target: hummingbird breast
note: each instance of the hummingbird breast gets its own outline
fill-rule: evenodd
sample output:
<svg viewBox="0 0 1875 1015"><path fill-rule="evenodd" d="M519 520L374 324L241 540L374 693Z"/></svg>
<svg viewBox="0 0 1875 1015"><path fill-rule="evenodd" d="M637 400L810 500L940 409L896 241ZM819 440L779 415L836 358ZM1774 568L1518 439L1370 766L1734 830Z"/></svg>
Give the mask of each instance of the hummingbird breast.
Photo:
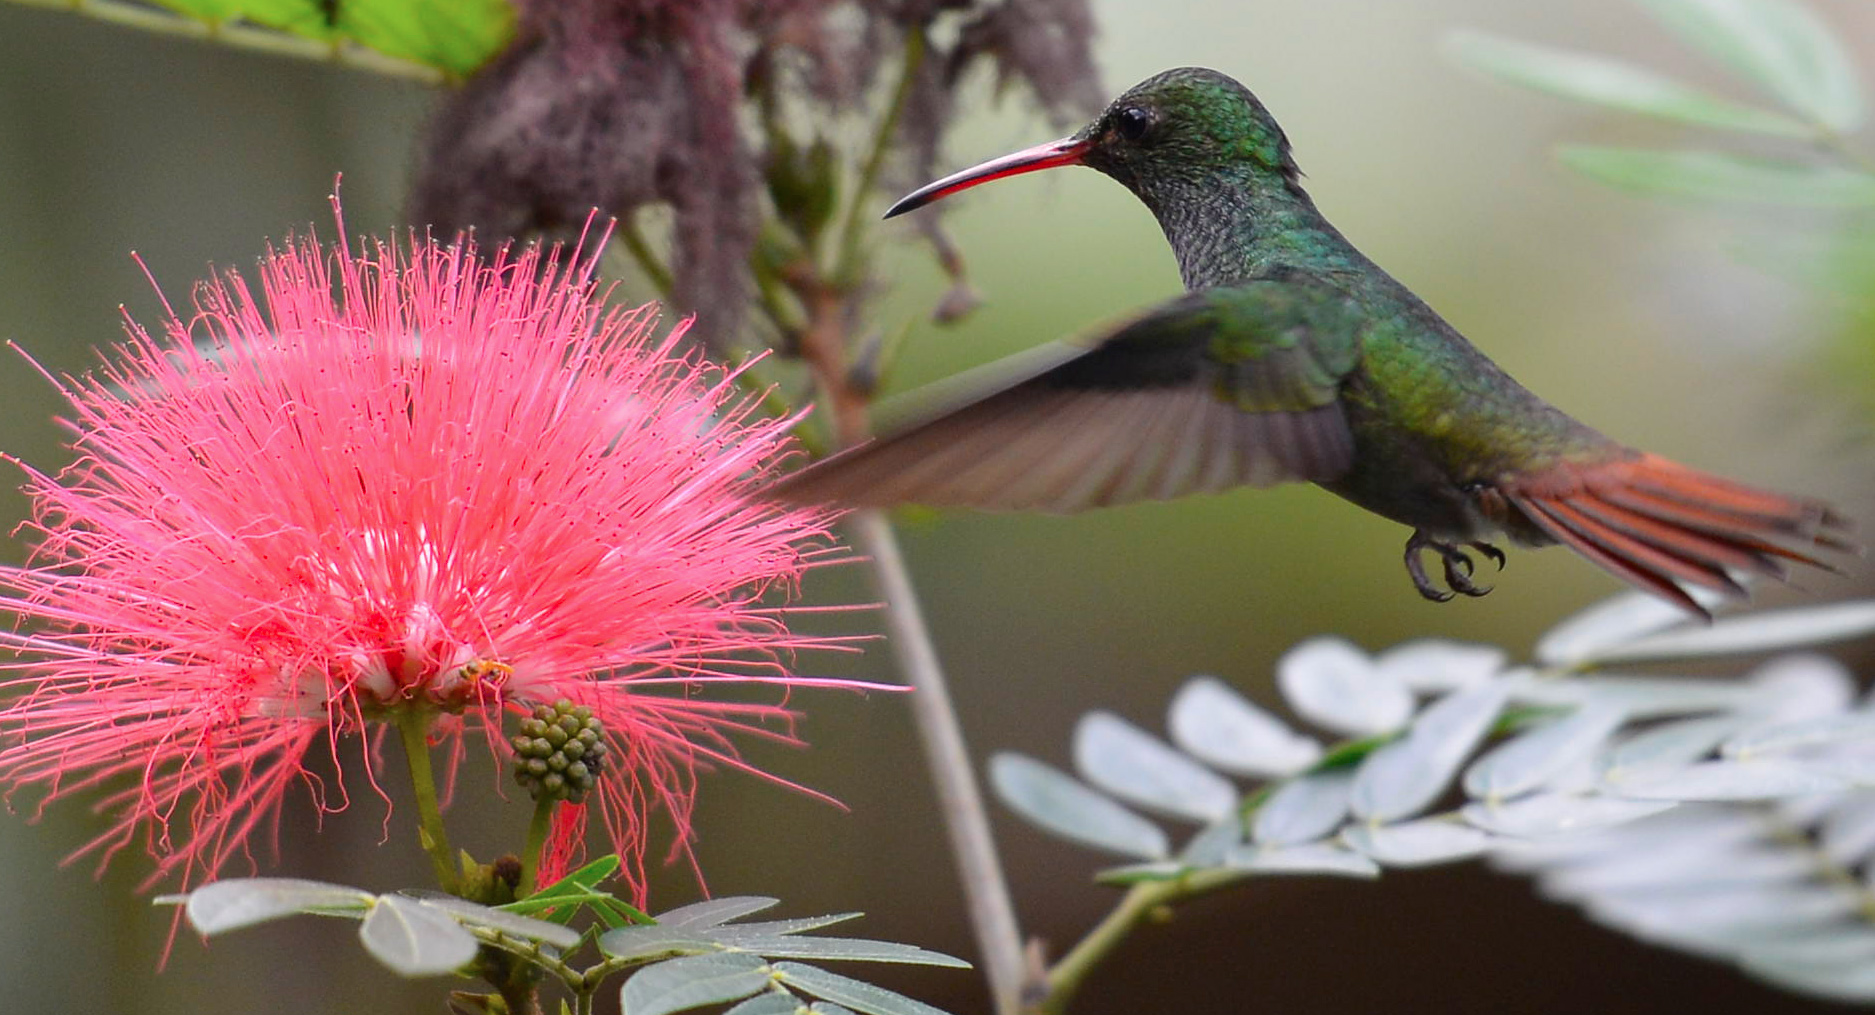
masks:
<svg viewBox="0 0 1875 1015"><path fill-rule="evenodd" d="M1498 492L1554 470L1586 468L1634 454L1630 450L1555 408L1519 384L1402 285L1383 275L1361 295L1373 313L1363 337L1360 365L1344 382L1341 399L1356 446L1351 470L1323 487L1361 506L1443 540L1477 541L1501 532L1527 546L1554 542Z"/></svg>

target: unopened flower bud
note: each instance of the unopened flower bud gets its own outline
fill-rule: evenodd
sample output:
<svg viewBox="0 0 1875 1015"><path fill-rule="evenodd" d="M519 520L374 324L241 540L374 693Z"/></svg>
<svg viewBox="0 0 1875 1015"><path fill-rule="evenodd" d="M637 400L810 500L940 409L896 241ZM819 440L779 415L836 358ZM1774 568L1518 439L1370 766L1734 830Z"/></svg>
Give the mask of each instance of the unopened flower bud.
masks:
<svg viewBox="0 0 1875 1015"><path fill-rule="evenodd" d="M603 761L607 752L603 737L603 726L587 706L575 707L570 701L563 699L550 706L536 706L532 715L520 722L520 733L510 739L516 756L515 779L536 799L561 799L578 804L592 790L603 771Z"/></svg>

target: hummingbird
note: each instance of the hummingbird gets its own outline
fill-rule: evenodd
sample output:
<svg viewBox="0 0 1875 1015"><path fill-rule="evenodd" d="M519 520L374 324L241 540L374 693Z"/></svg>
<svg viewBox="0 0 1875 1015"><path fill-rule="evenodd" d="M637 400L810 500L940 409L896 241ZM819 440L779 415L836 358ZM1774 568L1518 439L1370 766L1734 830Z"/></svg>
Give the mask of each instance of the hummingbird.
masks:
<svg viewBox="0 0 1875 1015"><path fill-rule="evenodd" d="M1530 547L1563 544L1621 580L1707 617L1686 586L1742 596L1741 574L1785 578L1789 562L1833 569L1816 551L1854 552L1844 517L1820 501L1750 487L1623 445L1552 406L1511 378L1417 296L1360 252L1321 214L1305 191L1285 133L1250 90L1229 76L1203 67L1162 71L1130 89L1080 132L974 166L924 186L890 207L888 219L992 180L1057 167L1086 165L1121 183L1153 212L1173 250L1186 292L1098 335L1046 345L992 367L964 395L918 421L809 466L776 484L777 497L879 508L900 503L1061 512L1304 480L1412 529L1403 558L1414 588L1430 601L1481 595L1472 552L1504 567L1495 538ZM1428 551L1442 567L1442 585L1426 572Z"/></svg>

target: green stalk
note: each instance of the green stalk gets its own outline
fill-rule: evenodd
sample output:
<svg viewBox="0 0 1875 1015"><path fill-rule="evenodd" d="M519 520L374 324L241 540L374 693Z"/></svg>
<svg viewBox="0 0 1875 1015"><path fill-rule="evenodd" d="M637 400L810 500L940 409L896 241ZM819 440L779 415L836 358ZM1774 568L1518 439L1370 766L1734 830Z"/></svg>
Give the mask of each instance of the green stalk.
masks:
<svg viewBox="0 0 1875 1015"><path fill-rule="evenodd" d="M455 893L459 886L453 855L441 814L427 740L432 713L417 707L399 710L396 724L400 733L408 764L418 812L420 842L431 858L439 886L446 892Z"/></svg>
<svg viewBox="0 0 1875 1015"><path fill-rule="evenodd" d="M1038 1015L1062 1015L1087 975L1141 922L1157 907L1166 904L1174 893L1166 891L1167 882L1145 882L1133 886L1113 910L1048 972L1046 996L1030 1010Z"/></svg>
<svg viewBox="0 0 1875 1015"><path fill-rule="evenodd" d="M1024 1009L1026 1015L1062 1015L1088 975L1140 924L1153 917L1163 908L1205 894L1241 880L1245 876L1239 872L1203 872L1174 880L1142 882L1133 886L1114 909L1048 971L1045 995Z"/></svg>
<svg viewBox="0 0 1875 1015"><path fill-rule="evenodd" d="M645 277L663 301L670 302L674 290L674 277L669 267L660 260L639 228L634 214L628 214L616 219L615 235Z"/></svg>
<svg viewBox="0 0 1875 1015"><path fill-rule="evenodd" d="M551 797L542 797L536 804L527 832L522 858L523 869L520 884L516 892L516 898L526 898L537 890L536 882L542 854L546 846L551 824L553 810L556 800Z"/></svg>
<svg viewBox="0 0 1875 1015"><path fill-rule="evenodd" d="M857 280L858 263L868 204L868 195L876 184L890 151L900 121L907 105L927 48L923 29L914 28L907 32L901 76L876 132L870 153L862 167L843 228L838 256L832 275L835 285L853 285Z"/></svg>

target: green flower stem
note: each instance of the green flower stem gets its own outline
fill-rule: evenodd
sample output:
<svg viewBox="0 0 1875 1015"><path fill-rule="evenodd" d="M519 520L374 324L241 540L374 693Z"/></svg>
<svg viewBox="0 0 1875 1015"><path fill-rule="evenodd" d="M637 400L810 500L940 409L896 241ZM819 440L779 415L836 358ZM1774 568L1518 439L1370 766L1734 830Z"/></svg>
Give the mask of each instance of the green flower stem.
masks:
<svg viewBox="0 0 1875 1015"><path fill-rule="evenodd" d="M882 595L890 643L900 668L913 687L910 706L936 786L944 822L961 876L967 906L990 985L995 1011L1007 1015L1020 1012L1024 985L1024 955L1014 909L991 833L988 818L939 661L894 533L882 512L862 510L848 520L860 549L871 559Z"/></svg>
<svg viewBox="0 0 1875 1015"><path fill-rule="evenodd" d="M516 891L516 898L525 898L533 894L537 888L536 884L541 857L546 845L556 800L548 795L538 800L528 827L522 858L523 869L520 884Z"/></svg>
<svg viewBox="0 0 1875 1015"><path fill-rule="evenodd" d="M423 847L430 855L440 887L453 895L459 886L453 855L441 815L427 740L427 735L433 713L425 709L407 708L399 711L397 722L412 779L413 790L418 810L420 839Z"/></svg>
<svg viewBox="0 0 1875 1015"><path fill-rule="evenodd" d="M383 75L434 84L444 84L450 77L439 68L394 57L346 40L328 42L240 22L212 22L120 0L10 0L25 6L65 11L109 23L160 34L190 38L232 48L336 65Z"/></svg>

